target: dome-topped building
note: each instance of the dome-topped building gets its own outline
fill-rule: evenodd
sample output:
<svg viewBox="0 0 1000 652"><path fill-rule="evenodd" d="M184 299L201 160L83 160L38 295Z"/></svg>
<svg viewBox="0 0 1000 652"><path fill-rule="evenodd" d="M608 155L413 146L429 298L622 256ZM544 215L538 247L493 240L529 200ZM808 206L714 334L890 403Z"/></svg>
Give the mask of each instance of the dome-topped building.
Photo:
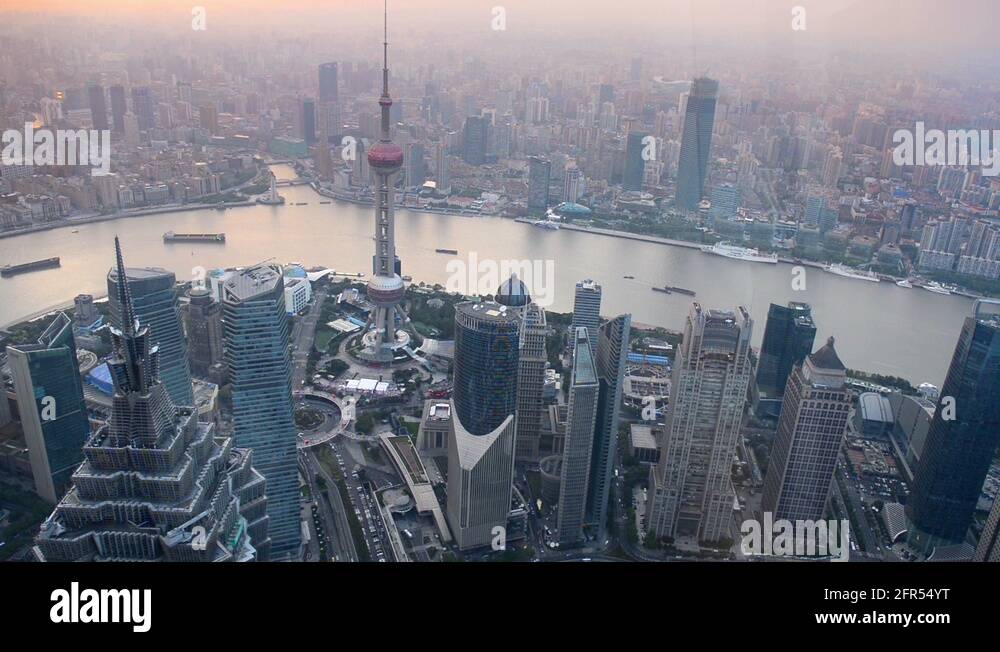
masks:
<svg viewBox="0 0 1000 652"><path fill-rule="evenodd" d="M510 307L522 307L531 302L531 297L528 288L524 283L516 274L512 274L509 278L502 283L497 289L495 299L497 303Z"/></svg>

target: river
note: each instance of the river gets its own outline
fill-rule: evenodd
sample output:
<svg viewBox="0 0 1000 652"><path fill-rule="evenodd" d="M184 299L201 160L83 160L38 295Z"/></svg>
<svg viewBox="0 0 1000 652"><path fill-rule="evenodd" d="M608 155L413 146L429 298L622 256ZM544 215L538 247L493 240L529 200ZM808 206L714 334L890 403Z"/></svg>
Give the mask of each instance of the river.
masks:
<svg viewBox="0 0 1000 652"><path fill-rule="evenodd" d="M793 265L739 262L690 249L566 230L550 231L502 218L466 217L399 210L396 214L396 243L404 274L417 281L446 284L454 271L453 256L434 252L436 248L456 249L460 260L529 260L550 261L554 279L545 278L551 299L549 309L564 312L572 310L574 283L588 277L603 285L602 316L631 312L636 322L681 330L692 299L707 307L731 309L739 304L746 305L754 318L754 345L760 346L769 303L810 302L818 329L817 345L833 334L842 360L850 368L902 376L914 382L942 384L963 320L973 307L970 298L934 294L920 288L902 289L889 282L875 283L843 278L807 267L804 290L793 289ZM174 271L180 279L191 279L192 269L247 265L273 258L278 261L327 266L342 271L371 273L373 208L342 202L319 204L326 200L307 186L281 187L286 205L237 207L225 211L195 210L90 223L0 239L0 265L60 256L62 267L0 279L0 324L7 324L52 307L67 304L78 293L106 294L106 274L113 261L113 237L121 237L126 263L131 266L160 266ZM161 234L168 232L226 232L226 244L165 244ZM652 292L652 285L672 285L696 290L698 297ZM287 166L275 166L279 179L290 174Z"/></svg>

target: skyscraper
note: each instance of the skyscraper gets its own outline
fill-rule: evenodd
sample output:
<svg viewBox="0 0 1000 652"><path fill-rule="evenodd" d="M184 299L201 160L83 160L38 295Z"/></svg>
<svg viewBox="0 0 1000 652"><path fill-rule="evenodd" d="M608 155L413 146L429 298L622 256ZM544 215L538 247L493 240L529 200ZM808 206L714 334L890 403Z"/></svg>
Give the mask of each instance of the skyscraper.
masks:
<svg viewBox="0 0 1000 652"><path fill-rule="evenodd" d="M223 345L222 306L215 301L210 290L203 287L195 287L188 292L189 302L185 310L183 320L189 346L190 369L194 374L204 378L209 376L212 367L223 361Z"/></svg>
<svg viewBox="0 0 1000 652"><path fill-rule="evenodd" d="M560 546L568 546L580 543L584 538L583 527L585 523L588 491L588 481L590 477L599 389L598 375L593 353L586 328L581 327L574 330L573 360L568 395L568 411L561 469L557 527Z"/></svg>
<svg viewBox="0 0 1000 652"><path fill-rule="evenodd" d="M463 158L465 162L471 165L481 165L485 162L487 141L488 119L481 116L470 116L466 118L464 130L464 137Z"/></svg>
<svg viewBox="0 0 1000 652"><path fill-rule="evenodd" d="M103 87L96 83L91 83L87 88L89 106L91 113L93 128L99 130L105 130L109 129L107 109Z"/></svg>
<svg viewBox="0 0 1000 652"><path fill-rule="evenodd" d="M301 98L298 105L295 124L297 136L302 139L308 144L316 143L317 137L316 106L314 100L307 98Z"/></svg>
<svg viewBox="0 0 1000 652"><path fill-rule="evenodd" d="M236 273L224 282L222 290L226 361L232 386L233 417L236 445L253 449L259 471L267 478L272 560L297 555L300 542L299 499L295 425L293 419L289 346L289 325L284 304L284 282L280 266L263 264Z"/></svg>
<svg viewBox="0 0 1000 652"><path fill-rule="evenodd" d="M1000 499L994 498L993 504L988 517L979 541L973 561L988 562L1000 562Z"/></svg>
<svg viewBox="0 0 1000 652"><path fill-rule="evenodd" d="M549 191L551 176L551 162L546 159L532 156L528 160L528 186L527 209L532 212L544 212L548 207Z"/></svg>
<svg viewBox="0 0 1000 652"><path fill-rule="evenodd" d="M35 344L7 346L7 353L36 491L45 501L55 504L66 491L72 472L83 459L82 446L91 433L84 401L71 320L60 311ZM0 398L6 402L5 391L0 387Z"/></svg>
<svg viewBox="0 0 1000 652"><path fill-rule="evenodd" d="M391 362L395 351L409 343L409 336L404 330L395 328L397 315L404 324L409 321L400 304L405 292L405 286L396 268L396 260L394 225L394 196L395 176L403 166L403 149L391 141L390 126L390 112L393 102L389 93L388 81L389 77L388 62L387 23L386 19L384 43L383 88L379 103L381 110L381 138L368 150L367 158L375 177L375 250L373 276L367 285L367 297L376 306L369 314L362 355L371 360L382 363Z"/></svg>
<svg viewBox="0 0 1000 652"><path fill-rule="evenodd" d="M719 82L706 78L697 78L693 82L686 104L683 121L680 157L677 178L675 203L681 209L691 211L696 210L702 197L708 172L708 167Z"/></svg>
<svg viewBox="0 0 1000 652"><path fill-rule="evenodd" d="M622 188L627 191L638 191L642 189L645 167L645 161L643 157L644 143L643 141L647 134L636 132L630 132L627 137L626 143L624 172Z"/></svg>
<svg viewBox="0 0 1000 652"><path fill-rule="evenodd" d="M601 286L590 279L586 279L577 283L575 287L573 316L571 328L571 332L575 334L576 328L581 327L588 328L588 339L592 342L597 342L597 332L600 321L600 310L602 291Z"/></svg>
<svg viewBox="0 0 1000 652"><path fill-rule="evenodd" d="M650 471L647 518L648 530L658 536L683 537L712 543L729 537L734 496L731 478L731 465L742 420L746 394L752 371L749 353L753 322L745 308L739 307L736 312L703 309L700 304L694 302L687 318L682 342L677 351L673 369L669 412L663 435L659 462Z"/></svg>
<svg viewBox="0 0 1000 652"><path fill-rule="evenodd" d="M338 64L334 62L319 64L319 101L322 103L334 103L338 101Z"/></svg>
<svg viewBox="0 0 1000 652"><path fill-rule="evenodd" d="M174 404L185 406L194 405L193 393L187 355L187 343L183 331L174 274L162 268L127 268L126 274L135 312L138 318L149 327L155 344L159 347L159 375L168 391ZM107 278L111 326L122 329L121 309L118 303L118 268L111 268Z"/></svg>
<svg viewBox="0 0 1000 652"><path fill-rule="evenodd" d="M118 85L110 87L109 92L113 129L120 132L123 131L125 126L124 117L128 111L124 86Z"/></svg>
<svg viewBox="0 0 1000 652"><path fill-rule="evenodd" d="M447 147L445 142L438 142L435 148L435 179L438 191L445 192L450 188L450 177L448 165Z"/></svg>
<svg viewBox="0 0 1000 652"><path fill-rule="evenodd" d="M72 476L73 485L43 525L37 538L36 555L42 561L247 561L266 557L269 544L265 479L252 467L253 451L234 447L230 438L216 438L213 424L200 423L193 407L175 407L157 374L159 353L149 328L140 321L132 305L129 283L117 286L117 303L123 310L122 328L111 328L114 353L108 364L114 385L111 419L83 445L83 462ZM117 270L120 276L126 274L121 252L116 238Z"/></svg>
<svg viewBox="0 0 1000 652"><path fill-rule="evenodd" d="M987 473L1000 439L1000 340L1000 301L980 300L975 303L972 315L965 320L917 467L907 508L907 515L912 524L908 537L909 545L929 554L936 546L955 544L964 541Z"/></svg>
<svg viewBox="0 0 1000 652"><path fill-rule="evenodd" d="M132 89L132 94L133 112L137 119L139 131L143 131L155 127L154 106L150 89L147 87L137 87Z"/></svg>
<svg viewBox="0 0 1000 652"><path fill-rule="evenodd" d="M612 319L599 327L596 348L596 365L599 382L599 390L590 474L588 484L587 513L587 523L595 527L602 541L607 522L606 513L614 466L614 459L617 443L619 415L625 371L630 345L631 314L623 314Z"/></svg>
<svg viewBox="0 0 1000 652"><path fill-rule="evenodd" d="M761 506L762 511L771 513L773 519L804 520L823 520L830 488L853 400L846 386L846 369L837 354L832 336L824 346L808 356L801 365L796 364L787 382L775 441L766 475Z"/></svg>
<svg viewBox="0 0 1000 652"><path fill-rule="evenodd" d="M496 301L506 307L520 318L519 353L517 378L516 425L516 459L521 460L537 460L539 456L540 432L543 407L542 395L547 361L545 338L547 330L545 311L532 301L527 287L515 274L497 288Z"/></svg>
<svg viewBox="0 0 1000 652"><path fill-rule="evenodd" d="M777 417L781 407L781 398L793 366L802 362L812 350L817 329L812 319L810 304L798 302L789 302L787 307L771 303L769 310L760 352L756 380L756 392L757 404L755 410L759 416Z"/></svg>
<svg viewBox="0 0 1000 652"><path fill-rule="evenodd" d="M515 421L519 351L519 317L504 305L493 302L465 302L455 305L455 343L454 390L451 402L453 418L448 447L447 512L450 527L461 550L490 545L497 527L505 527L510 508L515 448Z"/></svg>

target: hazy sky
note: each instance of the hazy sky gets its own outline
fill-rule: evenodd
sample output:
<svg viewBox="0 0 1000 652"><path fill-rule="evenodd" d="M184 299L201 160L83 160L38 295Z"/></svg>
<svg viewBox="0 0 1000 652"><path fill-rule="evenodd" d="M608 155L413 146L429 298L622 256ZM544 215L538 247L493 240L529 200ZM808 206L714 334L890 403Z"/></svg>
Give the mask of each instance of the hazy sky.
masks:
<svg viewBox="0 0 1000 652"><path fill-rule="evenodd" d="M555 41L585 36L630 34L649 39L684 39L707 43L726 40L738 45L744 40L757 44L770 38L777 46L794 37L796 44L866 50L933 52L960 58L997 55L995 28L1000 20L999 0L389 0L390 26L398 34L416 31L472 32L489 26L494 6L505 9L507 33L529 36L550 35ZM193 6L206 8L209 29L294 29L306 35L324 31L325 27L371 29L379 20L382 0L2 0L6 9L60 15L88 15L110 22L150 22L160 28L189 29ZM792 33L791 24L794 7L806 9L806 32Z"/></svg>

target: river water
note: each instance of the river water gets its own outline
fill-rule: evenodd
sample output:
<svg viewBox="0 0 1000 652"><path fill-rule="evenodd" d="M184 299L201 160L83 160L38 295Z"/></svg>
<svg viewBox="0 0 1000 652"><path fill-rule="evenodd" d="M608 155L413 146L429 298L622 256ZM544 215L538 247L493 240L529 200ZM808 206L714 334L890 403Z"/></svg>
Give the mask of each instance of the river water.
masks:
<svg viewBox="0 0 1000 652"><path fill-rule="evenodd" d="M430 214L401 210L396 213L396 245L404 273L415 281L447 284L459 268L454 256L434 252L436 248L458 249L457 259L468 268L471 254L477 261L537 260L535 284L544 285L549 309L568 313L572 308L574 283L588 277L603 285L602 316L631 312L635 322L680 330L693 299L712 309L746 305L755 319L754 345L760 345L769 303L810 302L818 329L817 346L830 335L836 336L838 352L847 367L907 377L912 382L942 384L963 320L973 306L968 298L933 294L920 288L902 289L889 282L875 283L843 278L807 267L804 290L793 289L793 266L741 262L703 253L698 250L565 230L548 231L507 219ZM224 211L194 210L92 223L0 239L0 265L60 256L62 267L0 279L0 325L70 301L78 293L106 294L106 274L113 261L113 237L120 236L128 266L164 266L182 279L192 278L192 269L247 265L269 259L330 267L340 271L371 273L373 208L335 201L331 204L307 186L281 187L286 205L238 207ZM162 234L168 232L226 232L226 244L164 244ZM696 290L698 297L652 292L652 285L672 285ZM290 174L287 167L275 166L279 179ZM479 267L488 280L490 267Z"/></svg>

